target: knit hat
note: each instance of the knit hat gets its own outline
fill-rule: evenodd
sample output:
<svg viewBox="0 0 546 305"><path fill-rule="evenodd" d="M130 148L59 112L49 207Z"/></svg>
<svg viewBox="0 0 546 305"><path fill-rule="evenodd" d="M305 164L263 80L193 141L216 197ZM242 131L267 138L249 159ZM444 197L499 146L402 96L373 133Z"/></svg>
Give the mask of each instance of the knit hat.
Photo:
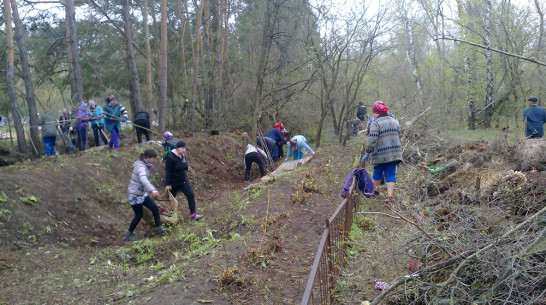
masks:
<svg viewBox="0 0 546 305"><path fill-rule="evenodd" d="M95 106L95 104L94 100L89 100L88 105L91 106Z"/></svg>
<svg viewBox="0 0 546 305"><path fill-rule="evenodd" d="M528 101L535 103L539 100L538 99L537 97L531 97L527 99L529 100Z"/></svg>
<svg viewBox="0 0 546 305"><path fill-rule="evenodd" d="M385 104L381 101L377 101L373 103L372 109L373 113L382 114L387 113L388 109Z"/></svg>
<svg viewBox="0 0 546 305"><path fill-rule="evenodd" d="M173 134L171 132L167 131L166 131L163 133L163 137L167 140L169 140L173 138Z"/></svg>
<svg viewBox="0 0 546 305"><path fill-rule="evenodd" d="M186 143L183 141L178 141L175 146L175 148L186 147Z"/></svg>

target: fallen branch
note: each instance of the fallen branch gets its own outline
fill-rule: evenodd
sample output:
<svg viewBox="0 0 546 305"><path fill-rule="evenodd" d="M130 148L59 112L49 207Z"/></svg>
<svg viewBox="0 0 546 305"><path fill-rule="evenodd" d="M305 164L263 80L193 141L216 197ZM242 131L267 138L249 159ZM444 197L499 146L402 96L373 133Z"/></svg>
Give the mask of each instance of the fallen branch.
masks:
<svg viewBox="0 0 546 305"><path fill-rule="evenodd" d="M391 215L386 213L378 212L357 212L357 214L374 214L381 215L389 217L396 219L401 219L400 217Z"/></svg>

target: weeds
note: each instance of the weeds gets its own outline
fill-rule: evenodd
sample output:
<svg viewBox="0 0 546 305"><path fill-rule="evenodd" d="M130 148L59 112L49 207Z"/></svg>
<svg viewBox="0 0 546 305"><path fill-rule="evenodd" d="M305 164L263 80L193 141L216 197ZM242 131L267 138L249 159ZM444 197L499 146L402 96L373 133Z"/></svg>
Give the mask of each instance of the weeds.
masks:
<svg viewBox="0 0 546 305"><path fill-rule="evenodd" d="M244 287L247 283L247 281L245 277L241 276L239 271L237 267L235 266L233 267L224 269L221 274L217 279L221 286L225 288L230 287L236 287L240 288Z"/></svg>

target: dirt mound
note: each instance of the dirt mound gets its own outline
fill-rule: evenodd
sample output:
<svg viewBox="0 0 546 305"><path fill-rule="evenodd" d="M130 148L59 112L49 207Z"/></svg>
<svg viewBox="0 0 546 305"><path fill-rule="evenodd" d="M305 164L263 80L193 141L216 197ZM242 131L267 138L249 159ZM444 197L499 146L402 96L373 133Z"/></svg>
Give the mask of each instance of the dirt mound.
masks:
<svg viewBox="0 0 546 305"><path fill-rule="evenodd" d="M515 145L519 145L519 152L513 156L515 164L515 170L524 171L536 170L541 171L546 171L546 138L540 138L536 139L532 139L519 142Z"/></svg>
<svg viewBox="0 0 546 305"><path fill-rule="evenodd" d="M107 246L119 240L119 234L130 221L132 214L126 201L125 194L133 163L139 153L143 150L143 146L124 146L119 151L101 150L92 150L72 155L58 155L48 158L42 158L0 168L0 183L2 191L0 195L0 247L10 247L16 249L45 244ZM236 170L240 165L239 158L231 157L241 155L236 136L227 135L214 137L198 135L185 139L188 146L189 177L195 189L198 206L203 200L212 200L215 193L225 191L242 182L242 175ZM162 187L164 179L164 165L158 162L151 171L152 181L157 187ZM183 198L180 210L187 214L186 202ZM151 146L158 151L163 151L160 146Z"/></svg>

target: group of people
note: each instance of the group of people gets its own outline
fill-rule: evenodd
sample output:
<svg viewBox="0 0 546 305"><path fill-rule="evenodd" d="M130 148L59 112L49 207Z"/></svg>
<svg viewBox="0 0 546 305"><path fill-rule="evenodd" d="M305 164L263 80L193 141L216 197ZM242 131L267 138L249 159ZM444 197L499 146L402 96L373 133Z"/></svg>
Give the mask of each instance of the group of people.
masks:
<svg viewBox="0 0 546 305"><path fill-rule="evenodd" d="M245 149L244 159L245 173L245 181L249 181L250 174L252 163L256 163L259 168L260 172L262 178L266 176L266 172L265 167L269 164L277 161L285 155L283 149L284 145L288 146L286 157L284 159L286 162L291 157L295 160L301 159L306 151L313 155L315 154L312 148L307 143L307 139L302 135L296 135L290 138L290 134L285 128L282 122L280 121L273 125L273 126L264 137L256 136L256 145L248 143Z"/></svg>
<svg viewBox="0 0 546 305"><path fill-rule="evenodd" d="M102 107L98 105L92 100L81 104L73 116L65 107L57 120L50 109L46 109L39 119L37 124L42 127L42 139L46 156L55 155L55 145L58 133L65 143L69 152L72 153L76 152L75 143L79 151L83 151L86 149L87 135L87 131L90 125L93 132L95 146L100 146L101 142L113 149L120 149L119 135L121 130L121 123L127 122L128 117L128 113L124 106L120 104L116 95L111 94L105 99L105 103ZM140 111L136 113L133 123L136 130L138 143L142 143L142 136L146 137L146 141L150 141L149 127L150 129L150 117L146 111ZM109 132L109 139L105 131ZM76 138L75 142L72 138Z"/></svg>
<svg viewBox="0 0 546 305"><path fill-rule="evenodd" d="M153 199L160 197L159 192L150 181L150 169L157 159L157 154L155 150L151 149L147 149L139 156L138 160L133 163L133 168L128 188L128 200L134 212L134 216L124 237L125 240L132 241L138 240L134 231L143 216L143 207L147 208L152 212L155 224L159 235L161 236L168 231L162 225L158 207ZM173 147L171 145L174 138L171 132L166 131L164 134L165 141L164 146L166 154L164 154L165 170L165 191L170 193L175 197L180 191L184 194L188 202L188 206L190 211L190 219L193 221L198 221L204 216L197 213L195 197L193 188L187 176L188 166L186 156L186 143L178 139Z"/></svg>

